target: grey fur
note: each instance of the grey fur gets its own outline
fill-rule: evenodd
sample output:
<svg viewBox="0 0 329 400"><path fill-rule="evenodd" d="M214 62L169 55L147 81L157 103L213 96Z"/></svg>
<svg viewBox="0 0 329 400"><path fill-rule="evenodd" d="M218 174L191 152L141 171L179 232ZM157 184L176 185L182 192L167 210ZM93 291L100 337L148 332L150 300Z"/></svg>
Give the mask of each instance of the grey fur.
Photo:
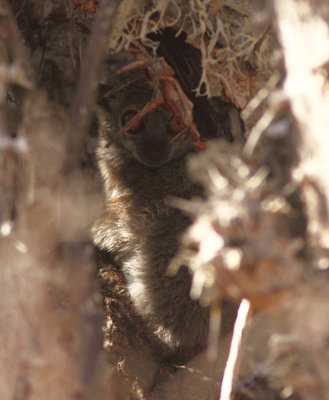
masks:
<svg viewBox="0 0 329 400"><path fill-rule="evenodd" d="M175 276L168 276L167 271L168 264L178 250L181 235L190 222L189 218L180 211L170 206L167 200L168 196L177 196L187 199L202 192L200 187L189 180L185 170L185 158L193 149L192 139L186 135L173 144L169 143L173 135L167 128L170 115L165 111L157 109L146 115L143 120L143 131L136 135L126 134L107 147L108 142L113 139L122 126L121 117L127 109L140 110L153 96L149 86L142 78L137 82L117 92L98 109L99 131L99 146L97 152L99 167L103 178L106 198L106 210L101 218L93 225L94 244L109 253L117 265L119 265L127 281L127 287L136 310L143 320L150 339L154 346L156 354L163 359L178 362L185 362L205 347L207 341L209 320L209 309L202 307L189 296L191 277L186 267L182 267Z"/></svg>

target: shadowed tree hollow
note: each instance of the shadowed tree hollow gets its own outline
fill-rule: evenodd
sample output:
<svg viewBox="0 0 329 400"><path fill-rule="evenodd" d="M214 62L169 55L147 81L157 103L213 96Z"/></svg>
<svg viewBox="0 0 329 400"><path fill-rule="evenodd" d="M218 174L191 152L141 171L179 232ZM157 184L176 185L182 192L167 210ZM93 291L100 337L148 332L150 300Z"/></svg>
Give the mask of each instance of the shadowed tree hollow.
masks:
<svg viewBox="0 0 329 400"><path fill-rule="evenodd" d="M329 40L329 6L325 0L234 0L102 1L62 0L0 0L0 397L5 400L64 399L195 399L246 400L289 399L308 400L329 399L328 220L329 193L328 84Z"/></svg>

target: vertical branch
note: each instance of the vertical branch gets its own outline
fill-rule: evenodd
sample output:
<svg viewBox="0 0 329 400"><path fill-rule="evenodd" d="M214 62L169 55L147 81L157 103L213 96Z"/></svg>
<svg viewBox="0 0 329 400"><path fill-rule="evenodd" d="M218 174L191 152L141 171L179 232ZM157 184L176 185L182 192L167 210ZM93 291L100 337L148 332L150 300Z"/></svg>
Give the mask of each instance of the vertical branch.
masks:
<svg viewBox="0 0 329 400"><path fill-rule="evenodd" d="M82 70L82 75L70 121L69 138L65 129L65 111L49 101L44 93L35 89L34 74L27 50L21 41L19 32L7 1L0 0L0 39L1 43L0 100L0 119L7 112L5 108L6 92L12 84L25 89L18 106L22 121L17 128L18 139L11 139L7 131L5 117L0 122L1 133L0 150L0 174L5 173L8 185L15 186L13 179L18 177L23 186L15 188L15 195L18 199L27 197L23 187L31 174L36 174L33 182L35 197L19 211L24 218L24 225L15 225L13 229L7 224L3 224L0 216L0 343L1 350L0 355L1 395L3 399L22 398L71 399L86 395L90 390L90 398L110 398L99 385L92 389L92 381L99 363L98 358L102 345L98 309L95 305L90 245L86 244L88 237L87 223L81 225L81 220L87 220L91 205L86 206L83 179L75 180L71 176L64 181L62 174L64 165L69 167L68 172L77 172L77 155L82 146L89 113L95 95L99 65L104 56L110 30L118 3L104 0L100 9ZM17 150L22 136L30 156L31 170L27 171L21 155ZM13 174L8 168L6 160L9 150L14 153ZM67 163L66 149L72 156ZM0 189L0 208L4 200ZM0 184L2 187L4 182L1 175Z"/></svg>
<svg viewBox="0 0 329 400"><path fill-rule="evenodd" d="M315 179L325 194L327 204L329 208L329 138L328 134L329 118L329 94L325 87L324 73L327 69L329 58L329 14L326 0L319 1L307 0L300 1L288 0L274 0L275 8L277 15L278 30L283 50L287 74L284 90L290 102L293 114L299 125L301 136L302 154L302 168L304 176ZM322 244L329 248L329 229L328 220L324 224L325 228L322 235Z"/></svg>
<svg viewBox="0 0 329 400"><path fill-rule="evenodd" d="M102 0L94 22L94 26L82 65L80 81L75 98L69 119L69 123L67 149L67 154L70 155L73 149L75 154L79 154L81 148L85 142L86 131L90 119L90 115L95 99L100 67L105 58L110 35L114 25L114 19L117 13L121 0Z"/></svg>

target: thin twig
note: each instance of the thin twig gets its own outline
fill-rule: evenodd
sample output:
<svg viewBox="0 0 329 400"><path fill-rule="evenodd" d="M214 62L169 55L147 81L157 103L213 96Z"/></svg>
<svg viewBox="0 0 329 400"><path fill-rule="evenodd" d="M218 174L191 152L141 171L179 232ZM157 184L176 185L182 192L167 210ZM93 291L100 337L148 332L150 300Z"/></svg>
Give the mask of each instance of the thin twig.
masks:
<svg viewBox="0 0 329 400"><path fill-rule="evenodd" d="M240 304L238 311L237 317L235 323L234 328L229 355L226 364L222 381L221 387L221 391L220 395L219 400L230 400L231 396L234 378L236 374L237 370L238 358L240 351L243 331L246 325L250 309L250 303L247 299L243 299Z"/></svg>

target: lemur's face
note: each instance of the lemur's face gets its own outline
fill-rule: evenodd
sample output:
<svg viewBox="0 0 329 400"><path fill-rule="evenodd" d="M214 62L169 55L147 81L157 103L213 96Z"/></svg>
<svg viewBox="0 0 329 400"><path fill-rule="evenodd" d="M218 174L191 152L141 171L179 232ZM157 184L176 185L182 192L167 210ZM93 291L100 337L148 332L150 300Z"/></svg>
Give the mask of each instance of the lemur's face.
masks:
<svg viewBox="0 0 329 400"><path fill-rule="evenodd" d="M172 140L178 133L179 122L176 116L165 108L160 106L147 112L143 117L138 119L126 132L118 137L115 136L150 102L153 101L155 94L154 88L147 82L145 77L142 75L136 80L131 79L132 83L128 84L124 81L130 80L125 73L125 77L116 77L116 82L109 86L102 87L103 95L100 96L100 102L99 116L104 125L101 127L102 145L106 147L111 151L111 146L115 146L121 153L123 157L128 157L136 159L143 165L154 168L165 164L193 150L192 138L188 135L182 135L178 140Z"/></svg>

